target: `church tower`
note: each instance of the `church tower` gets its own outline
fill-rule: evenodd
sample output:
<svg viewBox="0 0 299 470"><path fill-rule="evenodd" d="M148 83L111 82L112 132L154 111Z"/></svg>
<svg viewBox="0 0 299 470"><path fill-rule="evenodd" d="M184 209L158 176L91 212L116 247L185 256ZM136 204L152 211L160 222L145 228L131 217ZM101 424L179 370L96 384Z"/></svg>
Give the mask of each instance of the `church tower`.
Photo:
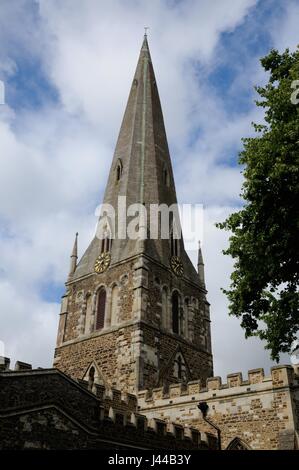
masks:
<svg viewBox="0 0 299 470"><path fill-rule="evenodd" d="M211 347L209 305L206 298L203 257L199 246L198 271L194 268L184 248L184 242L180 232L180 221L177 211L170 212L169 223L169 235L162 237L163 209L175 206L177 202L172 168L160 101L147 39L145 35L113 158L96 235L78 263L77 260L77 234L72 252L70 270L62 302L55 355L54 366L76 379L90 378L125 391L135 392L139 390L199 379L204 380L213 375ZM157 236L152 236L149 218L153 207L158 207Z"/></svg>

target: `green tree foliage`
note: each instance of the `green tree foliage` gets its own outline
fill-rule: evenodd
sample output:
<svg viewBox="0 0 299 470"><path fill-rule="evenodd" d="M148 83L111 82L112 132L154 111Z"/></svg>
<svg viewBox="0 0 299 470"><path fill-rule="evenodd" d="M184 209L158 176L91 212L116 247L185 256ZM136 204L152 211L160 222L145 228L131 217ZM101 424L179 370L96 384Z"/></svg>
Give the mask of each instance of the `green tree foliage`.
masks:
<svg viewBox="0 0 299 470"><path fill-rule="evenodd" d="M234 269L229 290L223 290L229 299L229 314L240 318L246 337L257 336L266 341L266 348L270 350L272 359L279 360L280 352L288 352L299 329L299 304L298 285L299 261L298 257L299 239L298 235L299 217L299 104L292 104L291 99L293 82L299 79L299 47L293 54L287 50L282 54L274 50L261 60L261 64L270 76L267 86L255 88L262 99L255 103L265 109L265 124L253 124L256 136L243 139L243 149L239 156L239 163L244 166L244 181L241 195L244 200L244 206L240 211L230 215L224 223L217 224L221 229L230 230L229 248L223 252L234 259Z"/></svg>

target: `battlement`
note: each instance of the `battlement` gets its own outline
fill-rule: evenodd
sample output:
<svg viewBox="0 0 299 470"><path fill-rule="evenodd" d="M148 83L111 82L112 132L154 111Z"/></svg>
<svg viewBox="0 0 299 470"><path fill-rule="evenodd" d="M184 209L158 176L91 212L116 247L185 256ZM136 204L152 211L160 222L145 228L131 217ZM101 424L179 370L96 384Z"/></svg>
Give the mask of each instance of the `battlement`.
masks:
<svg viewBox="0 0 299 470"><path fill-rule="evenodd" d="M133 411L137 411L137 399L136 395L118 390L119 389L112 388L106 385L94 383L90 389L88 381L84 380L78 380L78 382L81 386L95 394L98 399L106 403L107 406L112 406L117 408L126 409Z"/></svg>
<svg viewBox="0 0 299 470"><path fill-rule="evenodd" d="M117 389L105 385L93 384L91 390L97 398L101 400L103 404L101 408L100 417L101 420L109 421L126 426L134 426L140 433L153 433L159 436L166 436L181 440L191 440L197 447L204 443L210 447L213 437L190 426L183 426L175 421L171 422L160 419L155 417L149 418L142 414L138 413L138 407L137 396L126 392L121 392ZM80 385L88 390L88 382L83 380L79 380Z"/></svg>
<svg viewBox="0 0 299 470"><path fill-rule="evenodd" d="M151 390L143 390L138 393L138 402L143 404L163 400L168 400L168 405L180 398L184 401L186 400L205 399L218 395L235 395L253 391L264 390L272 388L289 387L293 385L299 385L299 372L298 368L288 365L279 365L271 368L271 375L265 376L263 368L252 369L248 371L248 379L244 380L241 372L232 373L227 375L226 383L222 383L222 379L219 376L207 378L205 385L200 380L188 382L187 384L180 383L174 384L170 384L168 388L163 387L155 388Z"/></svg>
<svg viewBox="0 0 299 470"><path fill-rule="evenodd" d="M9 371L11 370L10 367L11 362L10 358L0 356L0 371ZM15 371L26 370L32 370L32 365L21 361L16 361L14 369Z"/></svg>
<svg viewBox="0 0 299 470"><path fill-rule="evenodd" d="M145 448L170 449L184 449L215 448L215 437L211 434L201 432L192 426L166 421L157 417L148 417L138 412L137 399L135 395L117 390L101 384L93 384L91 390L88 382L82 380L75 381L57 369L31 369L28 364L17 362L14 370L9 369L9 360L4 361L5 367L0 372L0 400L1 404L0 415L5 419L12 419L12 416L18 417L21 410L27 410L31 417L33 405L36 413L43 413L51 409L51 413L61 413L72 417L73 421L97 434L99 438L119 439L136 443Z"/></svg>
<svg viewBox="0 0 299 470"><path fill-rule="evenodd" d="M199 380L186 383L170 384L168 388L162 387L140 391L138 395L139 412L145 414L148 419L155 418L161 418L171 423L175 420L182 425L190 424L198 429L208 432L215 432L214 428L206 421L198 408L199 402L206 402L209 419L220 428L222 435L222 442L223 448L228 448L236 438L241 439L248 446L253 449L294 449L297 436L294 426L293 411L298 410L299 386L299 368L288 365L280 365L271 368L270 374L266 377L263 368L249 370L247 379L244 379L241 372L229 373L224 383L220 377L209 377L204 383Z"/></svg>

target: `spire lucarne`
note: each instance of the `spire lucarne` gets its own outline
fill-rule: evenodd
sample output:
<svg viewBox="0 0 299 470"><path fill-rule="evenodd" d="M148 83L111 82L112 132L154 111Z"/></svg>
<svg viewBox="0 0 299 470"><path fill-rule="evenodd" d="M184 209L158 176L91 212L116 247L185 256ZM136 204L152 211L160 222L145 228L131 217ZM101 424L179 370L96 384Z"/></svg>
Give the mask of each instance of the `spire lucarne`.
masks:
<svg viewBox="0 0 299 470"><path fill-rule="evenodd" d="M185 250L183 239L174 239L180 223L176 216L171 220L171 235L164 239L160 234L155 238L149 236L149 220L138 219L145 230L146 239L132 239L126 232L129 223L137 219L135 214L125 212L134 204L140 204L150 215L150 205L171 206L177 203L173 173L158 90L147 39L145 34L115 150L104 196L104 203L99 231L90 244L78 264L72 259L71 275L66 284L66 293L63 297L54 365L75 378L84 378L92 364L97 364L104 381L121 389L131 391L185 380L205 379L213 374L211 347L209 310L204 283L203 262L199 263L200 274L196 271ZM115 210L115 226L104 210L108 205ZM123 213L119 207L120 200L125 205Z"/></svg>

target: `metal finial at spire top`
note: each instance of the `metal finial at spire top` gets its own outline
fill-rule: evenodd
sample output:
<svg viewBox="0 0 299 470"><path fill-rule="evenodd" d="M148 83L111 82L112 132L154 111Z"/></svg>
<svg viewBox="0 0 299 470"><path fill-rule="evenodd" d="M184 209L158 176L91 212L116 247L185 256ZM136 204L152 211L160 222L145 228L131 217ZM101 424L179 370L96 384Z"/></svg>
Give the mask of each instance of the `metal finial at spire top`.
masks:
<svg viewBox="0 0 299 470"><path fill-rule="evenodd" d="M150 28L148 27L144 27L145 32L144 36L147 37L147 30Z"/></svg>

